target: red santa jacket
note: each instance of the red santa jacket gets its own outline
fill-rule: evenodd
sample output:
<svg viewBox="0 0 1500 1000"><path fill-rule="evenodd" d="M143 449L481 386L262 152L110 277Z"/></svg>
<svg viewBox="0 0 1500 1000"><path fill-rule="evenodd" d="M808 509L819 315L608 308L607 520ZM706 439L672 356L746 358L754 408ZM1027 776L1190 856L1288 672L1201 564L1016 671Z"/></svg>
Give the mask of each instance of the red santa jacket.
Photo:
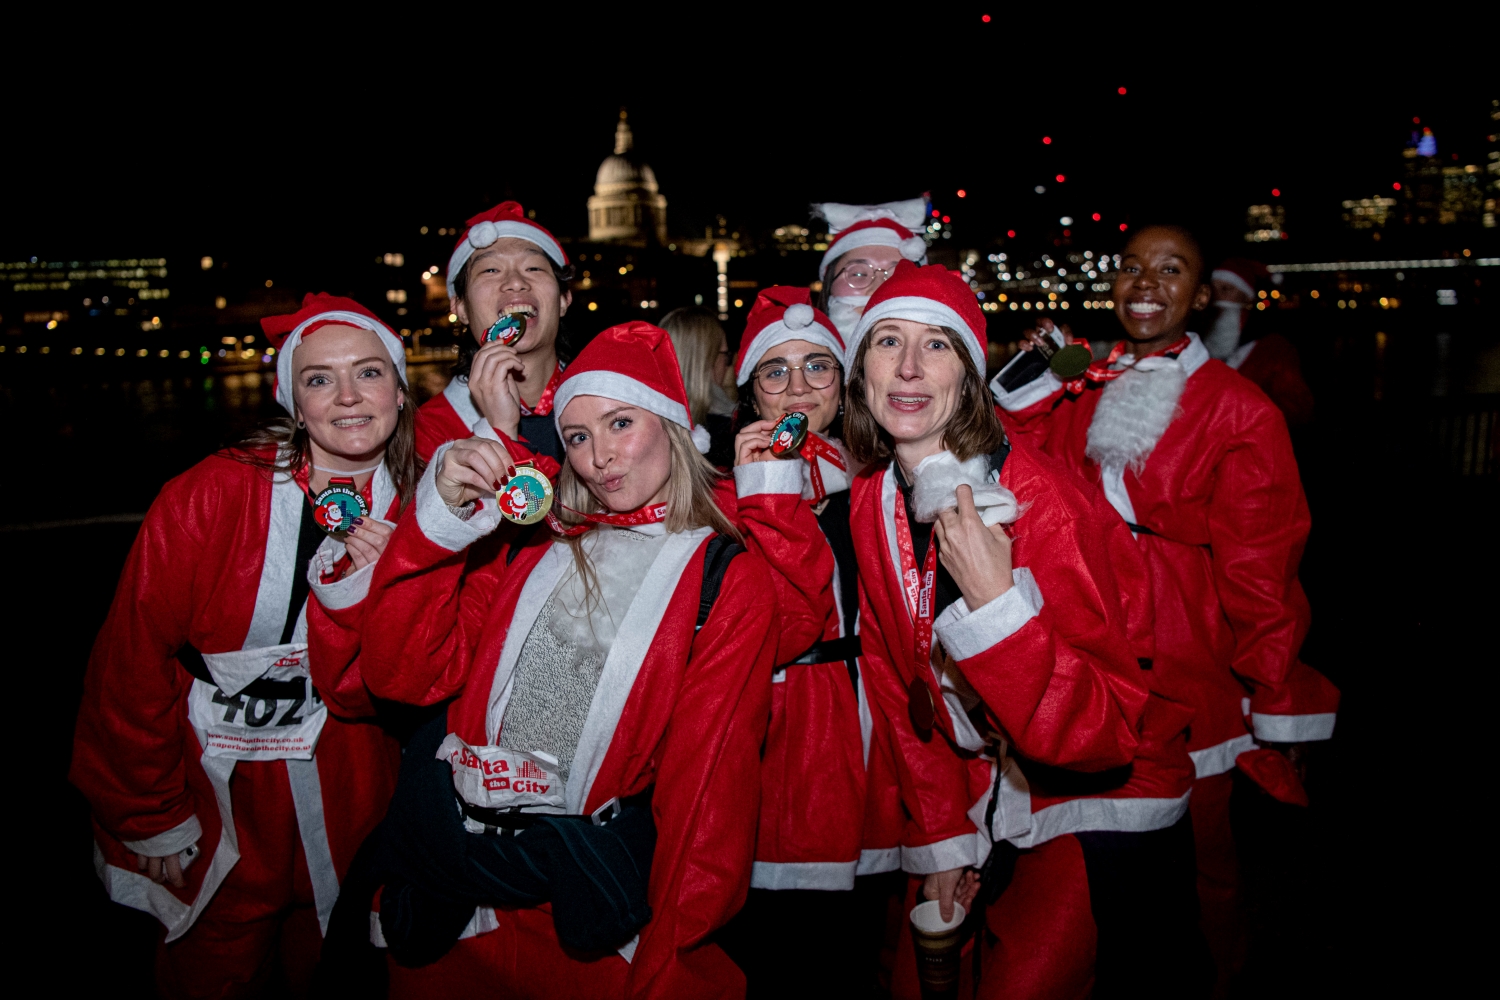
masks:
<svg viewBox="0 0 1500 1000"><path fill-rule="evenodd" d="M897 869L902 828L897 795L880 795L867 810L866 791L875 727L862 676L852 682L846 660L801 663L799 658L814 642L833 643L858 631L846 627L858 607L845 609L845 597L858 583L841 577L856 570L839 564L813 510L805 461L754 462L734 469L739 515L749 544L764 556L778 585L777 670L773 678L771 718L762 760L762 801L752 888L852 890L856 875ZM847 510L847 473L819 457L825 484L836 510ZM884 739L876 750L876 775L893 784L893 770L882 765L889 753ZM794 629L805 617L815 624L812 630Z"/></svg>
<svg viewBox="0 0 1500 1000"><path fill-rule="evenodd" d="M1108 475L1085 453L1102 392L1092 385L1077 396L1066 392L1050 373L1008 394L993 382L1003 421L1016 438L1032 442L1102 487L1124 521L1137 527L1136 540L1149 568L1155 608L1155 679L1167 695L1196 709L1189 745L1200 778L1231 770L1239 753L1255 748L1255 741L1296 742L1330 738L1338 702L1337 688L1297 658L1311 615L1296 573L1311 521L1283 417L1256 387L1209 356L1195 334L1178 360L1187 375L1174 416L1139 469Z"/></svg>
<svg viewBox="0 0 1500 1000"><path fill-rule="evenodd" d="M271 700L236 695L261 670L255 650L277 650L274 679L298 673L305 662L322 660L331 673L342 639L323 627L310 628L304 611L288 643L283 643L306 496L298 482L217 454L167 483L147 514L121 576L114 603L89 660L69 777L91 803L95 829L96 867L112 900L157 915L173 941L187 932L235 865L257 866L254 856L241 857L237 829L259 822L255 811L237 811L229 782L234 770L284 774L298 826L286 835L301 836L320 920L326 925L342 876L360 843L381 817L394 788L400 748L376 726L344 721L367 707L329 693L327 717L310 758L246 760L211 754L220 741L192 723L192 703L263 729L246 731L248 737L293 733L324 704L314 698ZM187 888L155 883L136 870L134 855L163 856L181 852L196 843L202 852L186 871ZM187 643L202 653L215 681L224 676L232 691L192 677L175 655ZM394 490L383 468L377 472L374 500L393 514ZM330 539L319 558L335 559Z"/></svg>
<svg viewBox="0 0 1500 1000"><path fill-rule="evenodd" d="M852 521L864 596L861 639L873 676L886 678L887 718L904 754L919 746L927 757L945 752L959 764L966 782L960 791L949 781L944 793L961 795L962 811L975 827L990 822L988 838L951 836L939 851L903 848L903 868L920 873L982 862L991 840L1005 839L1025 848L1068 833L1092 830L1153 830L1173 825L1185 812L1193 774L1185 748L1189 711L1154 693L1151 674L1143 668L1140 597L1131 598L1115 566L1130 543L1119 520L1096 493L1031 448L1015 444L1004 463L999 482L1016 496L1023 512L1011 528L1014 587L982 608L970 610L961 598L935 619L934 637L953 660L969 691L960 690L929 663L915 662L913 621L903 589L895 519L902 501L891 466L868 469L856 479ZM908 687L916 680L926 687L936 709L937 731L925 745L910 723ZM950 822L957 805L951 802L941 815Z"/></svg>
<svg viewBox="0 0 1500 1000"><path fill-rule="evenodd" d="M671 535L643 581L608 656L565 793L569 813L591 812L613 798L638 794L654 784L653 807L658 835L648 893L653 913L629 959L628 994L641 997L730 996L743 992L743 976L709 936L741 906L748 888L759 799L759 751L766 729L774 651L774 587L761 557L749 552L731 561L710 618L694 635L709 528ZM568 547L540 529L525 542L489 555L474 545L499 523L493 504L483 505L467 523L456 518L437 497L431 470L419 486L414 515L402 521L377 568L362 657L363 678L375 695L414 704L430 704L458 695L448 710L448 725L466 741L479 746L496 742L512 673L530 629L572 557ZM471 929L505 933L511 912L481 909Z"/></svg>
<svg viewBox="0 0 1500 1000"><path fill-rule="evenodd" d="M1299 355L1295 347L1285 337L1273 333L1241 345L1226 361L1229 366L1254 383L1281 409L1288 425L1294 427L1311 421L1314 408L1313 395L1303 376Z"/></svg>
<svg viewBox="0 0 1500 1000"><path fill-rule="evenodd" d="M442 393L430 399L419 408L416 414L415 429L418 456L424 462L428 462L443 443L475 436L487 437L493 440L503 440L502 435L481 415L473 403L466 379L452 378ZM550 415L551 396L560 380L564 366L559 365L544 392L545 407L539 400L537 415ZM554 478L556 471L555 466L546 474ZM544 456L544 461L556 461L550 456Z"/></svg>

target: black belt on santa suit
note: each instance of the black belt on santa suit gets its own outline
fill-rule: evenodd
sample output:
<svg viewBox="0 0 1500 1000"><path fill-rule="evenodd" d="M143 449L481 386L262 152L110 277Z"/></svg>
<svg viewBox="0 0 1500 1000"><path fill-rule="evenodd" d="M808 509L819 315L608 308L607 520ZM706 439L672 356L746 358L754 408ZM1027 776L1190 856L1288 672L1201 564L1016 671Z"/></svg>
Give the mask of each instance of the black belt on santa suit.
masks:
<svg viewBox="0 0 1500 1000"><path fill-rule="evenodd" d="M858 688L858 658L863 654L859 635L855 634L835 639L825 640L815 644L790 663L779 665L773 669L773 674L783 673L789 666L844 662L847 667L851 681L857 692Z"/></svg>
<svg viewBox="0 0 1500 1000"><path fill-rule="evenodd" d="M253 681L238 693L246 697L270 700L291 700L306 698L307 690L304 680L274 680L262 678ZM180 648L175 655L179 662L190 675L211 685L218 686L209 669L202 653L189 643Z"/></svg>
<svg viewBox="0 0 1500 1000"><path fill-rule="evenodd" d="M520 807L504 810L476 806L458 797L459 807L464 816L484 825L486 834L514 835L535 825L544 819L589 821L593 826L604 826L612 819L631 808L650 810L655 784L637 795L612 799L593 814L566 814L531 812L523 812Z"/></svg>

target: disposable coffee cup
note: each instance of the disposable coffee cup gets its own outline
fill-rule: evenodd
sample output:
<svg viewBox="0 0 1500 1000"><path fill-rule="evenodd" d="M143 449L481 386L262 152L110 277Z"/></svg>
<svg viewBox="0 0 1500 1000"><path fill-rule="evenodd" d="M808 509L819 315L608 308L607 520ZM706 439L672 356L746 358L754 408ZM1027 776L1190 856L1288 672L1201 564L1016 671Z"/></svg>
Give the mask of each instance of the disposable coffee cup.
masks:
<svg viewBox="0 0 1500 1000"><path fill-rule="evenodd" d="M917 969L922 997L928 1000L958 996L962 942L961 928L966 916L965 908L955 902L952 919L946 922L941 918L939 901L934 900L921 903L910 912L913 942L916 952Z"/></svg>

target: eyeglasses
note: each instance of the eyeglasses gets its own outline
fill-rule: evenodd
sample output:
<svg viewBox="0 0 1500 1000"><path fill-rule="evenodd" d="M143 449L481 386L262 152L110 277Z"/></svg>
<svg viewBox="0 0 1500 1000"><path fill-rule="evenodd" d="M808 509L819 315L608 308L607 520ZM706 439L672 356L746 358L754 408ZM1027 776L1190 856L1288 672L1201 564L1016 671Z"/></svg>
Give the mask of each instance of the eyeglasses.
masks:
<svg viewBox="0 0 1500 1000"><path fill-rule="evenodd" d="M756 372L755 377L760 387L765 393L773 395L782 393L789 387L792 371L801 371L804 380L809 388L817 390L826 389L835 383L841 370L837 363L826 359L809 360L802 365L792 366L781 364L767 365Z"/></svg>
<svg viewBox="0 0 1500 1000"><path fill-rule="evenodd" d="M868 262L858 261L848 265L835 274L830 285L842 278L849 288L855 291L865 291L877 282L882 282L890 277L895 268L880 268Z"/></svg>

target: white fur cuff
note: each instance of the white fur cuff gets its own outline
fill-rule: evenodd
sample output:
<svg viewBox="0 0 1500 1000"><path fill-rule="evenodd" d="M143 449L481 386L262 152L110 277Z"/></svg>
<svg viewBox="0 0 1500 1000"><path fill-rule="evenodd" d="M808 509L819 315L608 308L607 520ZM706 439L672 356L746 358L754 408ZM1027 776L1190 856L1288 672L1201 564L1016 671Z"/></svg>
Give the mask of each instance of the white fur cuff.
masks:
<svg viewBox="0 0 1500 1000"><path fill-rule="evenodd" d="M468 520L462 520L454 514L438 494L435 485L435 475L452 443L448 442L440 447L435 453L418 485L415 502L418 525L425 536L434 543L453 552L461 551L493 531L502 521L496 502L490 500Z"/></svg>
<svg viewBox="0 0 1500 1000"><path fill-rule="evenodd" d="M1013 587L972 613L962 598L944 610L934 623L934 631L948 653L957 661L965 660L991 649L1014 634L1039 613L1044 602L1029 568L1013 568Z"/></svg>
<svg viewBox="0 0 1500 1000"><path fill-rule="evenodd" d="M910 874L925 875L976 865L979 861L977 857L975 837L972 832L920 847L901 846L901 868Z"/></svg>
<svg viewBox="0 0 1500 1000"><path fill-rule="evenodd" d="M1259 740L1278 743L1296 743L1328 740L1332 737L1336 720L1336 713L1319 713L1279 715L1252 713L1251 719L1255 737Z"/></svg>
<svg viewBox="0 0 1500 1000"><path fill-rule="evenodd" d="M1008 412L1017 412L1028 408L1062 391L1063 383L1049 370L1045 370L1042 375L1023 385L1012 392L1008 392L1001 387L999 373L990 383L992 394L999 405Z"/></svg>
<svg viewBox="0 0 1500 1000"><path fill-rule="evenodd" d="M127 849L136 854L147 857L165 857L179 853L199 841L202 836L201 824L195 814L186 820L169 830L144 840L121 842Z"/></svg>
<svg viewBox="0 0 1500 1000"><path fill-rule="evenodd" d="M486 418L481 417L472 424L471 429L473 436L488 439L494 441L501 441L499 434Z"/></svg>
<svg viewBox="0 0 1500 1000"><path fill-rule="evenodd" d="M309 567L309 581L312 593L326 610L343 610L357 605L367 596L375 565L371 563L334 582L324 584L320 579L322 571L314 562Z"/></svg>
<svg viewBox="0 0 1500 1000"><path fill-rule="evenodd" d="M735 467L733 471L737 494L741 498L762 494L784 494L801 495L803 487L803 461L774 460L749 463Z"/></svg>

